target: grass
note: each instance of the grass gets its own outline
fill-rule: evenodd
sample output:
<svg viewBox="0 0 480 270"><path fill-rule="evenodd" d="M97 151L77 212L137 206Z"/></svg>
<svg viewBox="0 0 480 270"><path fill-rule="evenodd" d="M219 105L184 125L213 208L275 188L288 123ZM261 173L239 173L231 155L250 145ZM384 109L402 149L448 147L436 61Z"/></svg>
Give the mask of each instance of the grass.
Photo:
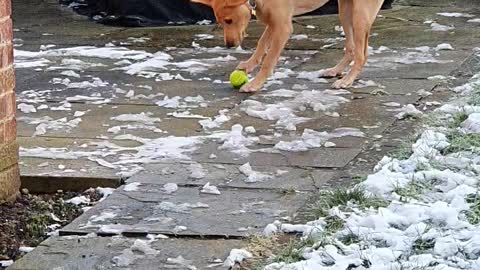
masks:
<svg viewBox="0 0 480 270"><path fill-rule="evenodd" d="M443 152L447 154L459 152L465 152L480 153L480 134L463 134L459 132L455 132L449 135L450 146L448 146Z"/></svg>
<svg viewBox="0 0 480 270"><path fill-rule="evenodd" d="M454 115L453 115L452 119L448 126L450 128L456 128L460 127L461 123L463 123L466 119L467 121L468 115L464 113L458 113Z"/></svg>
<svg viewBox="0 0 480 270"><path fill-rule="evenodd" d="M401 143L397 148L387 154L391 157L400 160L404 160L409 158L413 152L412 150L412 146L416 141L419 137L416 135L410 135L403 141Z"/></svg>
<svg viewBox="0 0 480 270"><path fill-rule="evenodd" d="M476 106L480 105L480 87L477 87L472 93L472 94L469 101L468 102L469 105L473 105Z"/></svg>
<svg viewBox="0 0 480 270"><path fill-rule="evenodd" d="M395 187L394 192L400 196L401 200L409 198L414 199L419 199L422 194L427 190L429 190L432 186L427 183L423 183L416 181L411 181L407 186L403 187Z"/></svg>
<svg viewBox="0 0 480 270"><path fill-rule="evenodd" d="M470 205L470 209L463 211L466 216L470 224L475 225L479 224L480 222L480 193L478 193L468 196L467 196L466 200Z"/></svg>
<svg viewBox="0 0 480 270"><path fill-rule="evenodd" d="M346 235L339 238L340 241L346 245L356 244L360 243L360 239L357 235L352 232L351 232Z"/></svg>
<svg viewBox="0 0 480 270"><path fill-rule="evenodd" d="M318 199L313 203L309 205L307 210L305 216L311 220L317 219L321 217L329 217L329 210L334 207L346 207L349 202L354 204L361 208L366 209L371 207L376 208L385 207L389 204L383 199L378 197L368 196L362 188L358 187L353 187L355 188L349 189L341 188L330 191L321 192Z"/></svg>
<svg viewBox="0 0 480 270"><path fill-rule="evenodd" d="M273 262L283 262L287 264L294 263L303 260L303 253L304 249L308 247L312 247L315 243L315 241L311 238L306 238L305 240L301 240L299 241L293 240L293 239L282 248L276 255L273 259Z"/></svg>
<svg viewBox="0 0 480 270"><path fill-rule="evenodd" d="M341 230L342 229L343 229L345 224L344 220L336 216L329 216L325 218L326 225L324 226L325 233L329 234L329 235Z"/></svg>

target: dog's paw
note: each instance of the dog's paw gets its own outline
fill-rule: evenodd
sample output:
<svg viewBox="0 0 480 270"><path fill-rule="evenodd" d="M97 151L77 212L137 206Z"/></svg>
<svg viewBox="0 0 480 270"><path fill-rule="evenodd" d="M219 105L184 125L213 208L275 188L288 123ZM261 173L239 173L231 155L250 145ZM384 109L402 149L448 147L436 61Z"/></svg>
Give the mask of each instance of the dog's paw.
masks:
<svg viewBox="0 0 480 270"><path fill-rule="evenodd" d="M321 73L321 77L328 78L338 77L342 75L342 72L337 70L333 68L328 69L324 70Z"/></svg>
<svg viewBox="0 0 480 270"><path fill-rule="evenodd" d="M250 93L257 92L261 87L262 86L256 85L252 80L252 83L248 83L243 86L240 88L240 92L246 93Z"/></svg>
<svg viewBox="0 0 480 270"><path fill-rule="evenodd" d="M338 80L333 83L332 87L336 89L343 89L350 88L352 86L353 82L354 81L348 78L344 78L339 80Z"/></svg>
<svg viewBox="0 0 480 270"><path fill-rule="evenodd" d="M239 65L235 68L238 70L243 70L248 74L252 72L256 67L256 65L248 61L243 61L239 63Z"/></svg>

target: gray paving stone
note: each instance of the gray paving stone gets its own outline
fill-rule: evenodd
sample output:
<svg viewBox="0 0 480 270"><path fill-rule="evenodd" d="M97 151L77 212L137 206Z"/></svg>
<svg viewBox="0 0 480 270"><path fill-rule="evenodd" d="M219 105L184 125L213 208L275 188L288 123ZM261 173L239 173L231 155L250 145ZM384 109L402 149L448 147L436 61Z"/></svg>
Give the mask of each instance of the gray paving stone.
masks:
<svg viewBox="0 0 480 270"><path fill-rule="evenodd" d="M266 180L252 183L246 182L247 177L239 171L239 166L214 164L201 164L206 176L200 179L191 178L191 174L190 164L170 163L172 164L152 164L146 167L144 171L128 179L127 183L132 183L136 182L141 183L159 185L163 185L169 183L175 183L181 186L194 186L201 187L208 183L223 188L271 189L288 190L294 189L300 191L315 191L325 183L335 177L336 172L331 170L309 170L292 167L252 167L254 170L272 177Z"/></svg>
<svg viewBox="0 0 480 270"><path fill-rule="evenodd" d="M272 191L243 189L220 189L221 195L202 194L198 187L179 187L178 191L167 195L163 190L163 185L146 184L135 191L118 191L62 229L59 234L73 234L94 232L99 233L111 233L110 229L112 226L125 234L133 234L160 233L172 235L197 236L218 236L239 237L263 231L264 227L275 220L291 216L302 206L308 196L304 193L288 193ZM187 230L178 230L178 226L185 226ZM187 203L191 206L183 205Z"/></svg>
<svg viewBox="0 0 480 270"><path fill-rule="evenodd" d="M123 269L149 270L156 269L193 269L187 266L193 266L197 269L208 269L212 267L216 269L227 269L218 262L223 262L232 248L241 248L246 244L239 240L214 240L182 239L158 239L150 243L150 247L156 250L159 254L145 254L139 251L134 251L135 258L129 265L119 266L114 258L121 255L125 249L130 249L136 239L126 238L94 237L54 237L49 239L11 266L9 270L92 270ZM174 259L180 256L190 262L186 265L168 263L170 259Z"/></svg>

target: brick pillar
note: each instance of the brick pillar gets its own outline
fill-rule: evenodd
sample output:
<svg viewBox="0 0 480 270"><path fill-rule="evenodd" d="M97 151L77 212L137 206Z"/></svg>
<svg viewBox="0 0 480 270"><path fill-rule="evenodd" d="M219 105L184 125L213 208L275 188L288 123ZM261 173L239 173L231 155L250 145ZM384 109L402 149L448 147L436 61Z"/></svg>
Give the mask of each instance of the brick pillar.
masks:
<svg viewBox="0 0 480 270"><path fill-rule="evenodd" d="M0 202L13 200L18 193L20 186L20 181L18 163L18 145L16 141L16 121L15 117L16 109L16 104L14 88L15 86L15 78L13 64L12 25L12 21L10 17L11 13L11 0L0 0Z"/></svg>

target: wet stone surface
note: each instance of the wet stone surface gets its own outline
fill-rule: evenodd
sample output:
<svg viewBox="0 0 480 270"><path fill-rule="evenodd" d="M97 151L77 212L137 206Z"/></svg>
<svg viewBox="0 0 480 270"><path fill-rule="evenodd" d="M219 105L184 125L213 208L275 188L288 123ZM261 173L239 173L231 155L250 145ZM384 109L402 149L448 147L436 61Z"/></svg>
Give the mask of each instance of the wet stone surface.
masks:
<svg viewBox="0 0 480 270"><path fill-rule="evenodd" d="M403 106L411 104L421 111L431 110L450 97L451 76L455 76L457 82L469 77L471 68L478 64L478 59L471 58L473 48L478 46L480 28L466 19L440 16L438 12L466 12L480 18L480 12L465 1L399 1L393 10L383 11L372 29L370 57L361 79L349 90L331 90L334 79L319 79L314 72L335 65L342 55L344 38L338 28L338 16L301 17L273 76L259 93L246 95L232 89L227 80L230 73L239 62L249 57L263 28L257 22L252 22L243 50L223 49L221 31L211 26L153 28L120 28L101 25L77 15L53 1L32 1L14 0L18 122L22 174L32 183L43 181L45 189L65 189L99 185L126 183L110 196L62 230L60 234L83 234L95 232L101 235L125 235L133 238L92 237L79 240L62 237L52 238L15 265L11 269L54 269L58 266L74 269L123 269L111 261L145 234L162 233L187 239L160 239L150 244L161 252L156 256L146 255L132 264L130 269L150 269L180 255L202 270L214 259L224 259L230 248L243 246L243 241L216 239L228 237L244 237L253 233L261 233L266 225L276 220L294 220L299 209L320 189L350 184L353 177L369 172L383 155L400 144L410 132L416 120L398 120L397 115ZM218 188L220 195L200 192L207 183ZM433 31L432 22L446 26L447 31ZM214 240L190 240L199 236Z"/></svg>

